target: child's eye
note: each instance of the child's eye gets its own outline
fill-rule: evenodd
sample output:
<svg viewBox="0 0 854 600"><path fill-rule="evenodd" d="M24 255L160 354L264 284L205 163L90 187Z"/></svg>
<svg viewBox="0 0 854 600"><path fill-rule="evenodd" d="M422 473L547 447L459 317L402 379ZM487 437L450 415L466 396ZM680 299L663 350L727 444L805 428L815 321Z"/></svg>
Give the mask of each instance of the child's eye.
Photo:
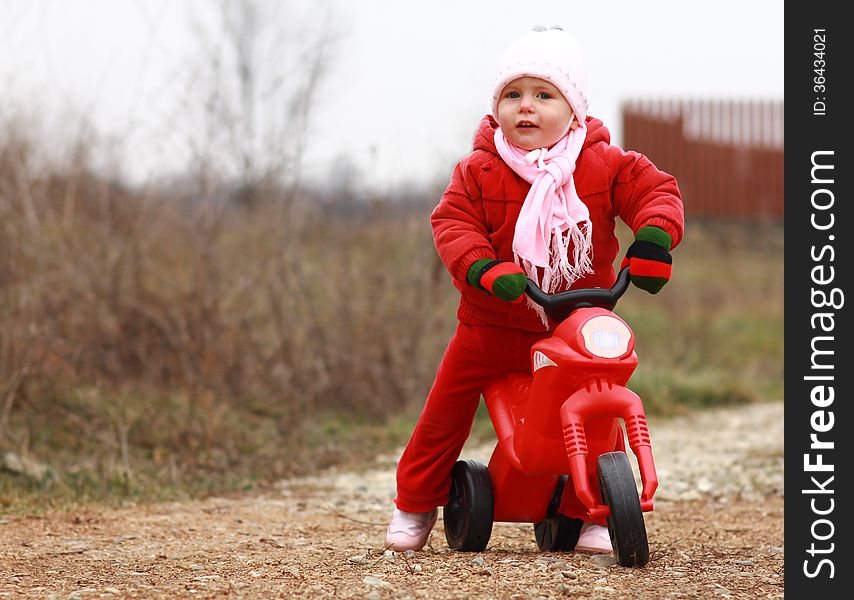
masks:
<svg viewBox="0 0 854 600"><path fill-rule="evenodd" d="M544 100L551 99L552 97L551 93L546 92L542 91L544 92L538 92L537 97Z"/></svg>
<svg viewBox="0 0 854 600"><path fill-rule="evenodd" d="M520 96L519 92L513 91L511 91L507 93L506 97L511 98L519 98Z"/></svg>

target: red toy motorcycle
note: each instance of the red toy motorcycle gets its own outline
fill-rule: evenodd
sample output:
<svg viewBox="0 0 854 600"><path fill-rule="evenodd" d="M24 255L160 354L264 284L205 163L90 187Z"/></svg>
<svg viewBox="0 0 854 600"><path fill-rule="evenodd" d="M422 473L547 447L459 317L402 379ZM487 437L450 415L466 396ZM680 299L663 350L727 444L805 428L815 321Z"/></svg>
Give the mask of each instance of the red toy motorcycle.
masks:
<svg viewBox="0 0 854 600"><path fill-rule="evenodd" d="M546 294L530 280L526 292L558 325L551 336L532 346L532 373L510 373L486 387L484 397L498 440L487 467L474 460L460 460L454 465L449 501L443 511L446 540L453 550L482 551L489 541L494 521L534 523L536 541L541 550L572 550L577 542L582 522L605 518L618 564L625 566L643 566L649 561L649 548L642 512L653 510L652 498L658 484L642 400L625 386L637 365L633 334L625 322L610 311L629 286L628 268L622 269L613 287L572 290L554 295ZM642 484L640 498L626 452L620 418L624 420L629 444L638 461Z"/></svg>

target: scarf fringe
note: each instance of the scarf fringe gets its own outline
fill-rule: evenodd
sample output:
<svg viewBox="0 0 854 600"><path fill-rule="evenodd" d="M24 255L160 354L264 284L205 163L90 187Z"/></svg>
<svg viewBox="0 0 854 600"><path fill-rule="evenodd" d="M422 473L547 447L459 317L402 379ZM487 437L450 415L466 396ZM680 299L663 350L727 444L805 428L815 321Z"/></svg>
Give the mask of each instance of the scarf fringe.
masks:
<svg viewBox="0 0 854 600"><path fill-rule="evenodd" d="M536 283L547 293L552 294L563 288L568 288L576 281L585 275L593 273L592 264L592 228L587 221L573 226L565 234L557 228L552 233L549 266L543 269L543 275L540 281L538 267L531 262L515 255L516 263L522 267L528 277ZM527 297L527 306L536 312L544 326L549 327L548 319L543 308ZM572 243L572 261L569 260L569 247Z"/></svg>

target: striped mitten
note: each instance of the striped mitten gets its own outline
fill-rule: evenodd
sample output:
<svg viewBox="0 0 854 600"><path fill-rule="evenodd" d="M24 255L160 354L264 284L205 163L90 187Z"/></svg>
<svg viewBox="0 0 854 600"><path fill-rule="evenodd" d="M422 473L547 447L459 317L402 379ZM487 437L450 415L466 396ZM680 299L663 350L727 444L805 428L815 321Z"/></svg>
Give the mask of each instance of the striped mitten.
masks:
<svg viewBox="0 0 854 600"><path fill-rule="evenodd" d="M672 243L671 236L661 228L653 226L646 226L639 229L636 234L635 240L629 247L621 265L621 269L628 265L632 283L638 287L652 294L657 294L670 279L672 270L672 258L669 251Z"/></svg>
<svg viewBox="0 0 854 600"><path fill-rule="evenodd" d="M479 288L507 302L521 302L527 285L527 278L522 268L513 262L487 259L480 259L472 264L468 271L467 278L468 284Z"/></svg>

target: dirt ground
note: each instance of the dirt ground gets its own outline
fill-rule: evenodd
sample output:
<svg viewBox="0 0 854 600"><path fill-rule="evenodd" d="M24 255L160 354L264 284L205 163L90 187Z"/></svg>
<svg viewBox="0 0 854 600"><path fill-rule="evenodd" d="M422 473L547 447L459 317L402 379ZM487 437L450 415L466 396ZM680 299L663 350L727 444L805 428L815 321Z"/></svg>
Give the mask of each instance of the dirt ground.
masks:
<svg viewBox="0 0 854 600"><path fill-rule="evenodd" d="M655 512L645 514L652 559L644 569L617 567L611 557L568 553L542 553L537 549L531 524L496 523L488 549L481 553L459 553L448 550L440 519L424 552L401 554L384 551L382 539L394 491L392 457L380 457L376 465L362 473L330 473L282 482L275 492L151 506L0 520L0 598L492 598L777 598L783 595L782 403L769 403L650 424L661 480ZM466 449L465 456L482 457L489 447Z"/></svg>

